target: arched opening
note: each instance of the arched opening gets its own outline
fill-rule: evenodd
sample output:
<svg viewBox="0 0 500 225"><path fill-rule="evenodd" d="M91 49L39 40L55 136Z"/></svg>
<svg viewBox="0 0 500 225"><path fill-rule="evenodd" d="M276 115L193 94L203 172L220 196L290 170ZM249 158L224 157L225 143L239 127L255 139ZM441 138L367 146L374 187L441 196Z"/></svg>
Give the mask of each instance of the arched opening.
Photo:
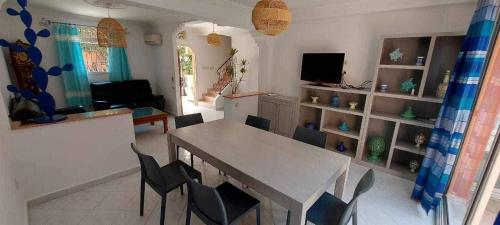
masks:
<svg viewBox="0 0 500 225"><path fill-rule="evenodd" d="M196 57L194 51L188 46L181 45L177 46L178 56L179 80L180 87L181 105L184 108L185 105L190 104L198 105L197 91L196 86L197 82L196 75Z"/></svg>

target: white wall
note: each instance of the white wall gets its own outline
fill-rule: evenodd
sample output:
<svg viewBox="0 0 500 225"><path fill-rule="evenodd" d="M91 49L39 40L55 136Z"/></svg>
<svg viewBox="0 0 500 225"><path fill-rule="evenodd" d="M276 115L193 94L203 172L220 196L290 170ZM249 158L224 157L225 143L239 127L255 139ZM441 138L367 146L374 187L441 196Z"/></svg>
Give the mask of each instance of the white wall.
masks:
<svg viewBox="0 0 500 225"><path fill-rule="evenodd" d="M153 92L157 92L154 85L156 81L154 76L152 47L145 44L143 38L146 28L145 24L127 21L121 21L123 26L128 30L127 38L128 46L127 51L133 79L148 79L152 85ZM97 25L98 18L87 17L59 12L55 11L30 7L30 12L33 17L33 28L37 31L43 28L39 24L40 19L44 18L56 21L74 23L88 25ZM25 41L23 33L25 28L18 17L12 17L3 12L8 5L18 9L17 5L8 2L1 7L0 20L0 37L9 41L15 41L19 39ZM36 46L42 50L43 58L42 65L47 67L59 64L54 40L52 36L48 38L40 38ZM62 77L49 77L48 91L55 97L57 107L62 107L66 106ZM2 89L8 84L1 82ZM3 49L7 56L8 56L8 49ZM5 78L1 78L1 81L5 81ZM9 62L10 57L6 57Z"/></svg>
<svg viewBox="0 0 500 225"><path fill-rule="evenodd" d="M239 65L242 59L247 59L247 72L244 79L239 87L239 92L244 92L259 91L259 67L260 63L259 56L259 47L256 42L254 37L248 30L239 28L227 28L220 33L231 37L232 43L232 48L236 48L238 52L236 56Z"/></svg>
<svg viewBox="0 0 500 225"><path fill-rule="evenodd" d="M297 96L299 87L301 60L302 54L306 52L345 52L347 64L343 67L348 73L346 79L350 84L359 84L364 81L372 79L380 42L382 36L392 34L406 34L436 32L466 32L475 8L474 3L453 5L401 10L378 13L340 17L302 22L292 24L287 32L283 33L274 40L273 59L267 62L272 64L273 71L270 75L275 77L270 80L270 89L284 95Z"/></svg>
<svg viewBox="0 0 500 225"><path fill-rule="evenodd" d="M14 224L23 225L27 225L26 206L25 202L22 197L20 192L18 189L15 177L14 177L12 165L2 145L3 140L1 140L0 145L0 212L0 225L9 225Z"/></svg>
<svg viewBox="0 0 500 225"><path fill-rule="evenodd" d="M13 224L26 225L28 224L27 217L27 211L25 202L13 172L14 172L13 164L7 154L5 146L6 141L5 136L9 129L6 104L0 104L0 225L9 225ZM3 55L0 51L0 77L4 77L7 72L3 59ZM6 92L1 91L2 100Z"/></svg>
<svg viewBox="0 0 500 225"><path fill-rule="evenodd" d="M196 59L197 87L197 98L200 99L203 93L206 93L209 88L212 88L213 84L217 82L218 78L217 69L226 61L229 56L229 53L231 49L231 38L227 36L221 35L221 44L216 47L207 45L206 34L197 33L199 32L195 29L186 27L187 37L185 40L177 40L177 45L182 45L190 47L194 51Z"/></svg>
<svg viewBox="0 0 500 225"><path fill-rule="evenodd" d="M135 142L135 137L131 114L124 114L115 116L49 125L10 131L6 134L4 143L13 166L14 173L25 200L32 200L62 190L130 169L138 166L137 158L130 148L130 143Z"/></svg>
<svg viewBox="0 0 500 225"><path fill-rule="evenodd" d="M165 111L177 115L181 115L180 101L175 100L180 98L180 92L176 90L179 85L179 80L176 74L178 71L178 67L176 61L176 43L174 37L178 30L179 24L176 23L172 24L166 24L154 26L150 28L150 32L162 34L163 41L162 45L153 47L153 57L155 61L153 66L156 82L157 93L162 95L166 98Z"/></svg>

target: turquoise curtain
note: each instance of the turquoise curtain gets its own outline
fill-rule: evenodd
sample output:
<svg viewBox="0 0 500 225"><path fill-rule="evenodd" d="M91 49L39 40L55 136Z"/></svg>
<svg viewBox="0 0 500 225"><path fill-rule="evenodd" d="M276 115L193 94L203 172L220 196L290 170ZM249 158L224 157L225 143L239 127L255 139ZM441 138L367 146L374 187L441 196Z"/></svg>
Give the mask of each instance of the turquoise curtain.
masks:
<svg viewBox="0 0 500 225"><path fill-rule="evenodd" d="M68 106L75 106L80 105L87 106L91 104L90 86L88 81L87 72L80 43L78 28L72 25L59 24L54 26L54 35L58 52L59 64L62 66L68 63L73 64L73 71L64 71L62 76L65 90L65 95Z"/></svg>
<svg viewBox="0 0 500 225"><path fill-rule="evenodd" d="M127 56L126 49L124 48L109 48L108 57L108 61L109 67L108 65L109 75L110 81L118 81L129 80L132 78Z"/></svg>
<svg viewBox="0 0 500 225"><path fill-rule="evenodd" d="M459 153L461 144L465 135L465 131L471 115L482 74L487 62L487 54L495 33L494 29L498 18L499 0L481 0L479 1L467 34L465 38L454 69L448 89L446 94L428 146L424 160L420 169L412 195L412 199L421 200L421 205L427 212L438 205L447 187L451 177L451 173L457 157Z"/></svg>

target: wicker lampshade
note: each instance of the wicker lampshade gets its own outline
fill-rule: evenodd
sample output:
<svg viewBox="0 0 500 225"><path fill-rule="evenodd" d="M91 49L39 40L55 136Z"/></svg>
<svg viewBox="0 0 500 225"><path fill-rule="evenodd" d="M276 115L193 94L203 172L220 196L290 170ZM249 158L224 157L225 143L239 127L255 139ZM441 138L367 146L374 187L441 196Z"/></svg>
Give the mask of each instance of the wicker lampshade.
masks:
<svg viewBox="0 0 500 225"><path fill-rule="evenodd" d="M102 47L111 47L126 48L127 46L125 35L125 31L119 22L114 19L110 18L104 18L99 21L97 28L97 33L98 45Z"/></svg>
<svg viewBox="0 0 500 225"><path fill-rule="evenodd" d="M254 26L257 31L266 35L276 36L284 31L286 31L292 19L291 13L288 8L285 2L281 0L260 0L255 6L252 12L252 22Z"/></svg>
<svg viewBox="0 0 500 225"><path fill-rule="evenodd" d="M220 36L216 33L211 33L207 35L207 40L208 44L216 47L220 45L221 43L221 41Z"/></svg>

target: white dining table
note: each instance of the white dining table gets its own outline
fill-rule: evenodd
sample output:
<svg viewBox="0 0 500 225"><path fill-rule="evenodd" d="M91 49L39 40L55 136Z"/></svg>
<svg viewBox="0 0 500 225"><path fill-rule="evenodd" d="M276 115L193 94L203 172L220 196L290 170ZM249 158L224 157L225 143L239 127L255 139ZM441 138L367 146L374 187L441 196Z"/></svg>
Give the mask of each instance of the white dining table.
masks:
<svg viewBox="0 0 500 225"><path fill-rule="evenodd" d="M175 145L180 146L211 165L223 171L231 177L243 183L257 192L286 208L290 210L290 225L304 225L307 211L324 192L332 190L337 197L342 198L351 158L346 156L269 132L254 128L240 123L222 119L210 122L168 131L169 157L171 162L177 160Z"/></svg>

